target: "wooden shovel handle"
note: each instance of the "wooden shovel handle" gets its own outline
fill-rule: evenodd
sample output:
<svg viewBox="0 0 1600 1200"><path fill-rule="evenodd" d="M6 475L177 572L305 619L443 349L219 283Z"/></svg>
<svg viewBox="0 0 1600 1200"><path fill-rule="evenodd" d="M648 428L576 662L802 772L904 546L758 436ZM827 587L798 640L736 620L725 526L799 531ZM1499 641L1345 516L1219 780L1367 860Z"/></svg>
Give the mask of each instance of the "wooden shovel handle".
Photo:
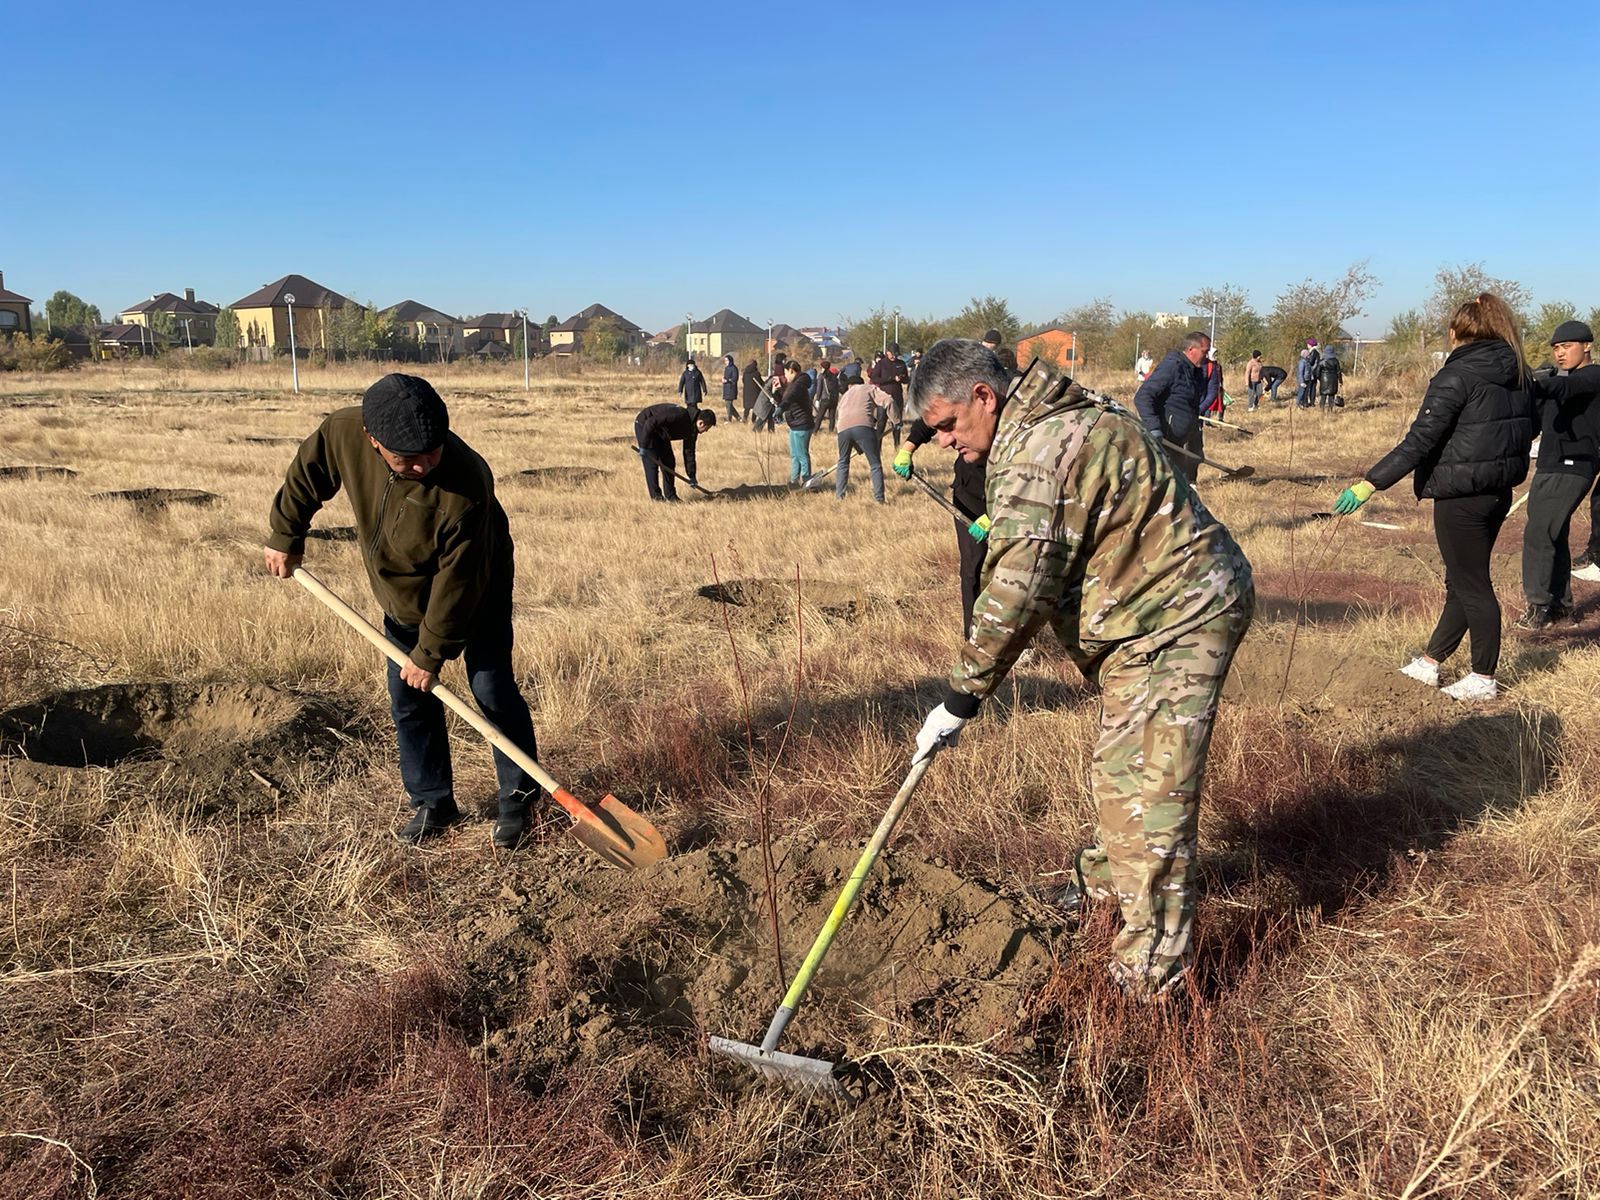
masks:
<svg viewBox="0 0 1600 1200"><path fill-rule="evenodd" d="M538 763L463 699L442 683L437 683L431 693L540 784L569 814L578 820L587 811L582 804L563 789ZM403 666L410 662L408 654L393 642L305 568L301 567L293 571L294 578L309 592L398 665Z"/></svg>

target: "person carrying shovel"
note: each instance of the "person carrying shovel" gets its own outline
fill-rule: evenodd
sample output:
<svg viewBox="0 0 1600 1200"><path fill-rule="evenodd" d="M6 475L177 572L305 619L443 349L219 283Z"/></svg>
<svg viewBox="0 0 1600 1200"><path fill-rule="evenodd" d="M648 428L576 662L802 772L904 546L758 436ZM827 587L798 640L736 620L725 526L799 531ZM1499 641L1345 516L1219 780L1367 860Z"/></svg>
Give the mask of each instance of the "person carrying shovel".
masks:
<svg viewBox="0 0 1600 1200"><path fill-rule="evenodd" d="M919 759L956 742L960 731L997 688L1037 632L1049 624L1082 671L1101 688L1100 734L1093 755L1091 784L1099 812L1096 842L1076 856L1074 883L1056 893L1056 903L1071 913L1087 901L1117 903L1124 924L1113 943L1112 976L1131 995L1145 999L1166 993L1184 973L1192 956L1198 802L1218 697L1255 605L1250 564L1227 530L1208 510L1136 416L1037 361L1013 383L996 355L976 342L949 339L930 349L912 383L910 409L967 462L987 464L986 509L992 520L971 631L950 676L950 689L916 735Z"/></svg>
<svg viewBox="0 0 1600 1200"><path fill-rule="evenodd" d="M303 442L271 506L264 564L271 575L288 580L303 560L305 538L317 511L342 489L350 500L369 581L384 612L384 633L409 655L405 665L389 665L388 688L398 741L401 777L414 814L396 836L413 845L433 837L463 819L455 800L444 706L431 694L445 661L462 657L472 692L485 716L529 756L537 760L536 734L512 664L514 550L506 515L495 496L493 475L485 461L450 430L447 406L426 379L390 373L366 390L361 405L336 410ZM499 804L491 838L497 848L514 849L527 831L530 807L542 797L540 785L498 750L494 752Z"/></svg>

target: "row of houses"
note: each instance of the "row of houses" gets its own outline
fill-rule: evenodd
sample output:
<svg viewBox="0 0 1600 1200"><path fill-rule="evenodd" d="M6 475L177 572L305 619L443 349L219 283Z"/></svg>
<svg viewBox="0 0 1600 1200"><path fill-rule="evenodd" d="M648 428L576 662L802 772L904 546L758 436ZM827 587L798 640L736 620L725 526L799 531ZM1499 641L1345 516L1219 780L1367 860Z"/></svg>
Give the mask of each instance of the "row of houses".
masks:
<svg viewBox="0 0 1600 1200"><path fill-rule="evenodd" d="M588 335L604 325L618 354L633 355L652 347L683 350L712 359L727 353L810 351L837 358L844 352L836 330L819 327L799 328L779 322L764 328L726 307L706 319L648 336L639 325L604 305L595 303L563 321L540 324L516 312L489 312L460 318L416 300L406 299L381 311L425 359L510 356L525 328L530 354L565 356L580 352ZM327 350L338 343L334 325L347 306L362 307L355 301L301 274L288 274L228 304L238 324L240 346L249 356L263 358L289 350L292 312L295 345L299 351ZM169 342L187 346L214 345L221 308L185 288L182 295L164 291L117 311L114 321L77 334L74 350L88 354L92 342L103 357L146 355ZM0 272L0 336L15 332L33 334L30 298L6 290Z"/></svg>

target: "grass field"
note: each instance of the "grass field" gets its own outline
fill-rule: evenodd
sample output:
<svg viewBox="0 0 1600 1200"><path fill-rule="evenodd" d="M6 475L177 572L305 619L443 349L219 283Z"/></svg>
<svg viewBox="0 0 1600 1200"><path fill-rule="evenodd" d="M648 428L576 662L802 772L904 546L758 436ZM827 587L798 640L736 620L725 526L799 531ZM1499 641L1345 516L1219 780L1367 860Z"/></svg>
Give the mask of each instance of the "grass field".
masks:
<svg viewBox="0 0 1600 1200"><path fill-rule="evenodd" d="M516 654L548 769L581 796L611 791L659 825L675 856L641 877L601 868L554 825L518 854L490 850L493 775L486 747L456 725L458 797L478 817L421 852L394 842L402 800L377 655L298 588L260 569L267 507L297 442L326 411L355 401L380 368L306 370L298 397L280 367L209 374L138 365L0 380L0 464L71 469L0 479L0 879L10 890L0 921L0 1195L38 1197L982 1196L1573 1197L1600 1195L1600 588L1578 583L1582 625L1505 641L1501 701L1463 710L1393 673L1427 638L1443 589L1427 511L1402 483L1360 513L1400 529L1309 519L1404 432L1420 392L1349 387L1345 411L1252 413L1256 437L1211 433L1210 454L1258 474L1199 486L1253 560L1261 602L1218 721L1201 818L1205 884L1193 989L1175 1012L1128 1004L1103 980L1109 921L1064 931L1027 894L1089 837L1093 692L1053 647L1016 672L955 751L940 756L793 1032L792 1049L860 1062L862 1101L836 1110L761 1089L705 1049L706 1034L756 1039L780 993L758 853L763 812L777 837L781 951L792 973L846 868L899 782L919 720L940 695L961 623L951 523L929 500L891 477L887 507L874 507L858 459L849 497L784 492L786 439L721 425L701 441L701 483L741 497L650 505L630 443L636 410L674 397L672 378L591 370L521 379L521 368L430 370L463 437L489 460L517 542ZM353 543L313 541L307 565L370 617L377 614ZM1518 517L1496 547L1495 578L1509 620L1520 609ZM91 498L145 488L201 490L209 504ZM934 446L918 465L947 483L949 464ZM832 436L818 436L814 464L832 462ZM318 525L351 523L341 499ZM26 756L15 731L42 725ZM1127 399L1125 381L1087 378Z"/></svg>

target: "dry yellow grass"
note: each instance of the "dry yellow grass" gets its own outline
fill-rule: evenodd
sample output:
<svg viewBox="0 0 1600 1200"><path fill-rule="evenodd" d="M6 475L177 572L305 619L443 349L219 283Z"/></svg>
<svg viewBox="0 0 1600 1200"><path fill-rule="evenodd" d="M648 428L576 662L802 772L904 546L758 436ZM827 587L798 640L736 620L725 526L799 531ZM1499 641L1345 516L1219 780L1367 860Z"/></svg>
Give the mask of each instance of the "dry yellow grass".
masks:
<svg viewBox="0 0 1600 1200"><path fill-rule="evenodd" d="M306 370L298 398L278 366L207 375L136 365L0 381L0 437L5 463L70 465L74 478L0 482L0 710L70 687L139 680L263 682L333 699L368 729L314 785L288 778L248 813L156 801L107 770L93 787L20 785L0 762L0 1004L8 1039L0 1093L0 1191L20 1195L148 1195L573 1196L837 1195L1584 1196L1600 1193L1600 740L1594 610L1582 634L1507 643L1501 672L1511 697L1485 713L1311 704L1269 672L1391 668L1426 638L1441 591L1427 513L1402 486L1362 510L1402 531L1307 520L1404 431L1414 398L1349 387L1353 407L1339 414L1234 411L1259 437L1210 436L1211 455L1269 478L1200 486L1251 555L1265 602L1237 682L1250 693L1220 717L1202 833L1210 883L1202 924L1203 989L1183 1021L1125 1006L1098 981L1099 927L1063 959L1023 1023L992 1046L956 1045L909 1026L878 1052L897 1080L893 1094L852 1113L805 1111L793 1100L704 1088L704 1061L677 1051L530 1082L469 1053L488 1033L441 1016L461 987L455 923L539 875L549 858L492 856L481 830L420 856L388 838L400 806L379 663L310 597L259 569L266 508L294 446L321 413L355 400L379 368ZM603 371L540 372L526 395L518 367L426 369L451 404L453 426L492 463L517 542L517 655L549 768L581 790L610 788L675 835L730 841L754 837L756 780L772 770L774 814L784 836L861 838L871 828L953 653L959 614L951 524L925 497L891 480L887 507L873 507L859 462L845 503L817 494L651 506L627 440L638 408L673 397L670 378ZM1024 669L919 793L899 843L975 873L1026 886L1084 839L1094 816L1084 788L1095 700L1064 660L1049 652ZM745 760L741 688L718 607L695 594L714 577L801 581L805 665L795 727L774 763L794 689L796 625L787 600L733 615L757 735L754 762ZM701 442L701 482L712 488L786 478L785 440L722 425ZM216 506L146 515L90 493L142 487L200 488L222 497ZM375 617L353 545L313 542L308 566ZM463 730L455 748L463 795L480 803L493 791L487 751ZM573 488L521 482L520 469L595 466L609 474ZM1520 592L1509 532L1495 574L1509 611ZM1026 1061L1008 1039L1028 1030L1050 1053ZM829 615L838 594L858 600L857 620ZM918 463L937 479L949 470L933 448ZM818 436L814 464L831 462L831 436ZM349 523L341 501L322 520Z"/></svg>

